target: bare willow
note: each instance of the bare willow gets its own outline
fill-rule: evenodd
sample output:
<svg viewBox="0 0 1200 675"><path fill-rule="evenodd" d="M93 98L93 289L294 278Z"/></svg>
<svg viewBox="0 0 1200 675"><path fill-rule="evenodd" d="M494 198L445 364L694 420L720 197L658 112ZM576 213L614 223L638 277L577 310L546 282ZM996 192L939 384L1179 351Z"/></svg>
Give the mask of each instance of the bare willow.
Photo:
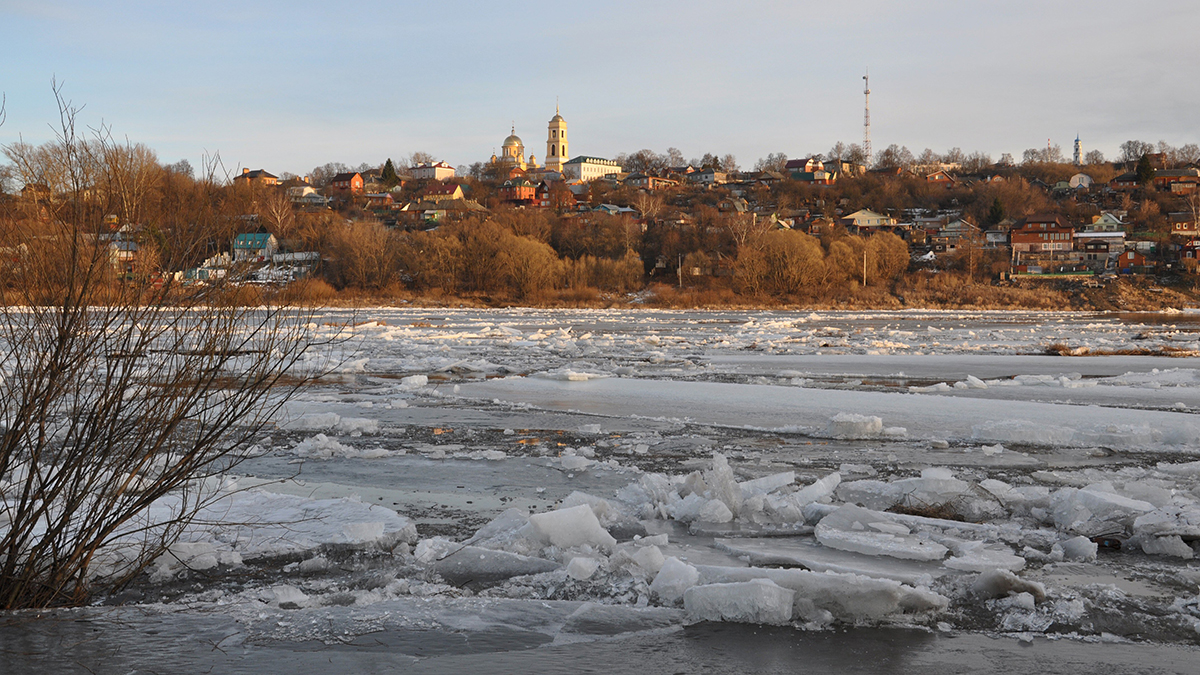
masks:
<svg viewBox="0 0 1200 675"><path fill-rule="evenodd" d="M113 205L136 211L140 177L117 175L130 169L130 154L101 133L86 143L75 137L75 109L59 97L62 116L57 142L43 149L60 172L47 207L4 224L6 254L0 265L0 284L6 297L0 311L0 609L80 604L96 592L119 587L136 576L171 544L213 493L209 479L235 465L287 397L306 381L293 370L315 344L310 332L315 325L304 312L280 307L247 306L237 301L244 291L232 278L218 285L184 286L145 267L120 265L121 247L104 222ZM8 146L6 153L20 156L25 148Z"/></svg>

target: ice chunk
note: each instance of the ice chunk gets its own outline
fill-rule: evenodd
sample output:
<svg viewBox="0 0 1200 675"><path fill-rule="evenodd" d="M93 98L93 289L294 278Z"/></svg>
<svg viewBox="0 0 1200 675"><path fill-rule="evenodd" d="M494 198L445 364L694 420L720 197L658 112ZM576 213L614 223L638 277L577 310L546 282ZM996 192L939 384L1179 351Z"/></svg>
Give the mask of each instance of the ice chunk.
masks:
<svg viewBox="0 0 1200 675"><path fill-rule="evenodd" d="M591 578L599 568L599 561L593 558L580 556L571 559L566 568L567 575L577 580L585 580Z"/></svg>
<svg viewBox="0 0 1200 675"><path fill-rule="evenodd" d="M795 479L795 474L792 470L787 472L779 473L740 483L741 494L744 500L756 495L763 495L768 494L782 487L794 483Z"/></svg>
<svg viewBox="0 0 1200 675"><path fill-rule="evenodd" d="M982 572L972 585L972 589L976 594L988 598L994 598L1003 597L1010 594L1029 593L1039 602L1045 599L1046 591L1043 584L1022 579L1011 571L1003 569L995 569Z"/></svg>
<svg viewBox="0 0 1200 675"><path fill-rule="evenodd" d="M714 452L712 468L704 473L704 480L710 491L710 498L721 500L731 513L737 513L741 508L741 504L743 500L741 487L735 479L726 457L722 454ZM713 522L728 522L726 521L709 521Z"/></svg>
<svg viewBox="0 0 1200 675"><path fill-rule="evenodd" d="M562 508L568 508L583 504L589 506L600 522L602 526L608 527L617 522L624 519L622 515L612 503L603 498L579 491L573 491L562 503Z"/></svg>
<svg viewBox="0 0 1200 675"><path fill-rule="evenodd" d="M567 548L587 544L597 548L610 549L617 541L601 526L592 509L586 503L572 507L529 516L529 521L543 539L560 548Z"/></svg>
<svg viewBox="0 0 1200 675"><path fill-rule="evenodd" d="M846 503L860 505L868 509L877 510L884 510L892 507L899 503L903 497L903 493L900 487L894 484L877 480L860 480L840 483L834 491L838 499Z"/></svg>
<svg viewBox="0 0 1200 675"><path fill-rule="evenodd" d="M1191 560L1194 556L1194 550L1184 542L1179 535L1166 535L1164 536L1147 536L1141 537L1141 546L1144 552L1149 555L1165 555Z"/></svg>
<svg viewBox="0 0 1200 675"><path fill-rule="evenodd" d="M1061 549L1066 560L1078 562L1093 562L1097 559L1098 545L1086 537L1082 536L1076 536L1060 543Z"/></svg>
<svg viewBox="0 0 1200 675"><path fill-rule="evenodd" d="M1001 545L987 545L982 542L961 542L956 545L955 555L944 562L945 567L962 571L975 572L983 572L996 569L1003 569L1011 571L1019 571L1025 567L1026 561L1023 557L1013 554L1011 550Z"/></svg>
<svg viewBox="0 0 1200 675"><path fill-rule="evenodd" d="M324 413L310 413L304 414L297 418L290 420L283 425L283 428L291 430L326 430L331 429L337 425L341 418L337 413L329 412Z"/></svg>
<svg viewBox="0 0 1200 675"><path fill-rule="evenodd" d="M852 621L883 618L891 614L903 612L943 611L948 605L948 599L925 588L917 588L889 579L883 579L853 574L790 569L698 566L701 584L741 582L757 579L768 579L778 585L795 591L793 616L809 620L819 620L824 611L837 618Z"/></svg>
<svg viewBox="0 0 1200 675"><path fill-rule="evenodd" d="M338 422L335 429L342 433L353 435L372 434L377 434L379 431L379 420L367 418L343 417Z"/></svg>
<svg viewBox="0 0 1200 675"><path fill-rule="evenodd" d="M880 436L884 432L883 422L880 417L863 415L851 413L840 413L831 418L826 429L826 434L835 438L853 439L858 438L871 438Z"/></svg>
<svg viewBox="0 0 1200 675"><path fill-rule="evenodd" d="M427 386L428 382L428 377L425 375L413 375L401 378L400 387L407 390L418 389Z"/></svg>
<svg viewBox="0 0 1200 675"><path fill-rule="evenodd" d="M1080 489L1072 488L1062 488L1052 495L1050 502L1053 520L1059 529L1087 534L1100 522L1112 522L1130 528L1137 517L1155 510L1154 506L1150 503L1125 497L1115 493L1110 485L1102 483L1095 483Z"/></svg>
<svg viewBox="0 0 1200 675"><path fill-rule="evenodd" d="M711 523L725 523L733 520L733 514L726 504L722 501L718 499L707 500L699 510L697 518L699 521Z"/></svg>
<svg viewBox="0 0 1200 675"><path fill-rule="evenodd" d="M827 547L871 555L885 555L902 559L923 560L940 560L946 556L948 550L945 546L910 533L908 529L883 513L851 505L844 505L822 519L818 524L815 532L818 542Z"/></svg>
<svg viewBox="0 0 1200 675"><path fill-rule="evenodd" d="M302 591L294 586L283 584L271 587L271 603L282 609L298 609L307 606L309 602L309 596Z"/></svg>
<svg viewBox="0 0 1200 675"><path fill-rule="evenodd" d="M630 548L622 548L612 557L612 563L614 567L625 569L636 577L647 579L655 577L665 562L665 558L658 547L654 545L647 546L632 546L632 553Z"/></svg>
<svg viewBox="0 0 1200 675"><path fill-rule="evenodd" d="M666 558L650 586L650 590L666 603L675 603L681 599L688 588L697 585L699 578L699 573L696 568L673 556Z"/></svg>
<svg viewBox="0 0 1200 675"><path fill-rule="evenodd" d="M680 500L678 500L666 509L667 514L674 519L683 522L691 522L699 519L701 510L711 501L699 494L693 493Z"/></svg>
<svg viewBox="0 0 1200 675"><path fill-rule="evenodd" d="M966 383L969 388L976 389L987 389L988 385L983 380L971 375L967 375L966 379Z"/></svg>
<svg viewBox="0 0 1200 675"><path fill-rule="evenodd" d="M513 577L552 571L562 567L557 562L473 546L464 546L434 563L433 569L449 584L460 587L481 588Z"/></svg>
<svg viewBox="0 0 1200 675"><path fill-rule="evenodd" d="M318 555L312 558L306 559L299 564L298 569L301 574L314 574L326 571L329 567L329 562L327 558Z"/></svg>
<svg viewBox="0 0 1200 675"><path fill-rule="evenodd" d="M794 503L802 505L822 500L832 495L841 482L841 478L840 473L834 472L797 491L793 496Z"/></svg>
<svg viewBox="0 0 1200 675"><path fill-rule="evenodd" d="M902 502L908 506L921 507L944 505L961 496L969 490L970 485L964 481L956 479L948 469L937 467L924 469L920 478L899 479L891 484L900 491Z"/></svg>
<svg viewBox="0 0 1200 675"><path fill-rule="evenodd" d="M242 565L242 556L237 551L221 551L213 542L176 542L154 561L152 572L152 580L156 582L166 581L181 570L207 570L222 565Z"/></svg>
<svg viewBox="0 0 1200 675"><path fill-rule="evenodd" d="M582 635L609 636L625 633L677 627L684 619L684 613L677 609L658 607L632 607L585 602L565 619L562 629L563 633Z"/></svg>
<svg viewBox="0 0 1200 675"><path fill-rule="evenodd" d="M570 471L577 471L586 468L595 462L582 456L572 455L564 455L561 459L561 464L564 469Z"/></svg>
<svg viewBox="0 0 1200 675"><path fill-rule="evenodd" d="M1161 472L1178 476L1183 476L1196 477L1200 476L1200 461L1195 461L1184 463L1177 463L1159 462L1156 468Z"/></svg>
<svg viewBox="0 0 1200 675"><path fill-rule="evenodd" d="M529 521L527 513L519 509L509 508L478 530L465 544L497 549L508 549L514 540L522 539Z"/></svg>
<svg viewBox="0 0 1200 675"><path fill-rule="evenodd" d="M756 579L746 582L712 584L688 588L684 593L685 610L690 621L721 621L781 625L790 622L792 615L794 592L765 579Z"/></svg>
<svg viewBox="0 0 1200 675"><path fill-rule="evenodd" d="M453 551L458 549L461 545L457 543L441 537L434 537L419 541L414 551L414 555L417 561L421 563L428 564L432 563L447 555Z"/></svg>

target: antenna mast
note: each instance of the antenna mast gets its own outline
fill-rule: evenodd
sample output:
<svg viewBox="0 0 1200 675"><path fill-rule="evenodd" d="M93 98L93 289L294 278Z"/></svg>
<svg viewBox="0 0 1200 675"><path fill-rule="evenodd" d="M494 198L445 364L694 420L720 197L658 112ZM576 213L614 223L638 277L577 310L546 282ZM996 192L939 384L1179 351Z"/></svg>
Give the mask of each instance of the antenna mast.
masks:
<svg viewBox="0 0 1200 675"><path fill-rule="evenodd" d="M864 81L864 94L865 98L864 119L864 132L863 149L866 156L866 164L870 166L872 158L872 152L870 128L870 116L869 97L870 93L869 84L869 69L863 77Z"/></svg>

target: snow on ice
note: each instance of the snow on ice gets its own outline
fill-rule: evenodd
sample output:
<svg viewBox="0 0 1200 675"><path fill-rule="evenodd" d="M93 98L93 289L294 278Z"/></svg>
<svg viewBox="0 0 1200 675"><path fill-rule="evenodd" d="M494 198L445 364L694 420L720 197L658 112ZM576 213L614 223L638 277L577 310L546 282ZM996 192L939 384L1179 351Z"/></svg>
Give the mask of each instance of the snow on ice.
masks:
<svg viewBox="0 0 1200 675"><path fill-rule="evenodd" d="M263 453L238 470L281 481L298 471L307 483L223 493L153 566L150 584L284 559L281 570L253 588L197 591L183 597L252 621L264 609L318 616L334 607L373 607L419 597L432 620L453 617L467 599L476 613L503 606L533 616L555 606L562 635L601 629L609 635L702 620L817 626L883 624L1022 633L1068 632L1083 635L1126 627L1128 637L1193 641L1200 618L1194 545L1200 538L1200 366L1194 358L1044 355L1051 342L1104 354L1164 347L1200 350L1200 332L1177 329L1189 314L1166 316L1159 323L1063 313L977 312L727 312L380 309L355 327L332 378L289 403ZM172 505L164 499L150 517L166 519ZM355 324L332 311L329 324Z"/></svg>

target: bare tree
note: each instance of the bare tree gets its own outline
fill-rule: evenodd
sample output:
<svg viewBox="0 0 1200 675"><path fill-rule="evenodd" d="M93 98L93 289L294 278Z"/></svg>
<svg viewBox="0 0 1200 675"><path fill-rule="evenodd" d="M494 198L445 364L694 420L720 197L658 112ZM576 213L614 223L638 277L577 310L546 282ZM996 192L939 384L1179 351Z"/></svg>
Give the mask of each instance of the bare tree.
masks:
<svg viewBox="0 0 1200 675"><path fill-rule="evenodd" d="M664 201L662 197L650 191L642 191L637 194L633 201L633 205L639 212L645 221L653 221L664 206Z"/></svg>
<svg viewBox="0 0 1200 675"><path fill-rule="evenodd" d="M1090 166L1105 164L1106 162L1103 152L1097 149L1094 149L1087 152L1084 157L1084 163Z"/></svg>
<svg viewBox="0 0 1200 675"><path fill-rule="evenodd" d="M785 153L770 153L765 157L757 161L754 167L754 171L783 171L787 162L788 158Z"/></svg>
<svg viewBox="0 0 1200 675"><path fill-rule="evenodd" d="M296 223L295 210L291 201L284 192L278 189L270 189L258 200L259 210L259 216L265 223L272 234L282 241L294 238L297 228Z"/></svg>
<svg viewBox="0 0 1200 675"><path fill-rule="evenodd" d="M1143 155L1154 152L1156 146L1151 143L1135 140L1130 140L1121 144L1121 161L1125 163L1130 164L1137 162Z"/></svg>
<svg viewBox="0 0 1200 675"><path fill-rule="evenodd" d="M104 134L87 143L75 136L76 110L54 86L61 121L52 150L62 164L64 184L71 186L48 224L12 219L4 229L25 241L18 261L0 267L0 366L4 382L0 396L0 609L81 604L96 592L116 588L132 579L173 543L198 510L215 495L210 479L245 457L248 446L291 393L307 379L288 374L313 344L307 312L241 303L245 289L233 283L184 287L154 274L154 250L126 266L121 256L130 251L104 236L105 203L94 196L91 161L121 154ZM26 147L7 146L5 153L21 161Z"/></svg>
<svg viewBox="0 0 1200 675"><path fill-rule="evenodd" d="M437 161L433 155L427 152L417 151L411 154L408 159L410 168L422 164L430 164Z"/></svg>

